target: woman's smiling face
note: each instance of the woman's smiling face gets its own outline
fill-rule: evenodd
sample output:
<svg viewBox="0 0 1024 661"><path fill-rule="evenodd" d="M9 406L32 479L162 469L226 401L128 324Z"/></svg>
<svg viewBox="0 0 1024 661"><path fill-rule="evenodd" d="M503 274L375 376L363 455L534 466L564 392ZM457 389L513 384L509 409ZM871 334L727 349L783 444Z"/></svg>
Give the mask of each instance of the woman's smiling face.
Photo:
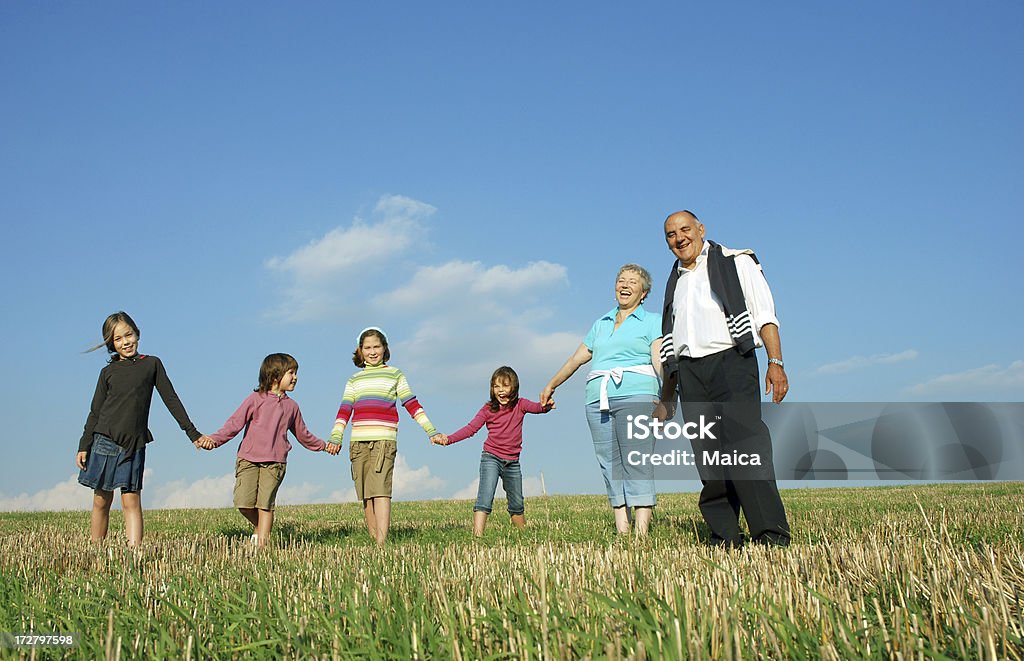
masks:
<svg viewBox="0 0 1024 661"><path fill-rule="evenodd" d="M643 285L643 280L641 276L638 272L631 270L625 270L620 273L615 284L615 297L620 309L629 309L637 307L642 301L646 294Z"/></svg>

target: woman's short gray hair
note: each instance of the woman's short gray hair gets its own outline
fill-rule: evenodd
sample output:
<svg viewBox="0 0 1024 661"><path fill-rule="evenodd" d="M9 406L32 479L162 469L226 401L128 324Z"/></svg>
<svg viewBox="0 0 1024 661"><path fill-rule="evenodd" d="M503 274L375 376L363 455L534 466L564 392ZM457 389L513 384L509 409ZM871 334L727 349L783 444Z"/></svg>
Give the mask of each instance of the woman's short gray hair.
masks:
<svg viewBox="0 0 1024 661"><path fill-rule="evenodd" d="M643 267L637 264L629 263L620 267L616 277L616 282L623 272L630 271L636 272L640 276L642 286L645 294L650 292L652 284L652 280L649 272Z"/></svg>

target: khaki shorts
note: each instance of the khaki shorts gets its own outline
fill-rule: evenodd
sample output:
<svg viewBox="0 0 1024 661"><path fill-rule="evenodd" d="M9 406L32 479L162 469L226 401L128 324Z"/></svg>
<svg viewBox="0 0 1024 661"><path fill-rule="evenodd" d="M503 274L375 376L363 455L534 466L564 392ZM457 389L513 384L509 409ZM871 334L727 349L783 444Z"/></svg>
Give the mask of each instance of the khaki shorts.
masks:
<svg viewBox="0 0 1024 661"><path fill-rule="evenodd" d="M360 501L375 497L392 497L392 481L397 448L396 441L379 440L350 443L350 457L352 464L352 476L355 483L356 496Z"/></svg>
<svg viewBox="0 0 1024 661"><path fill-rule="evenodd" d="M234 507L239 508L255 508L265 510L275 510L276 495L285 475L286 469L286 463L266 462L255 463L239 457L236 461L236 481L234 491Z"/></svg>

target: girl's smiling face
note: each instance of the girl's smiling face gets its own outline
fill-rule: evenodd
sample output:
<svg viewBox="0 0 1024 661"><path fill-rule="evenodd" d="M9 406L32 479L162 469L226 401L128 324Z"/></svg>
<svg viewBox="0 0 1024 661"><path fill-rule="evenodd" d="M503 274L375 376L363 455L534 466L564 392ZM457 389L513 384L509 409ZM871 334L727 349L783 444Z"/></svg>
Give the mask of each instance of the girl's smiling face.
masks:
<svg viewBox="0 0 1024 661"><path fill-rule="evenodd" d="M373 334L368 334L363 340L361 347L360 347L363 359L367 366L375 366L380 365L383 361L384 351L384 347L379 337Z"/></svg>
<svg viewBox="0 0 1024 661"><path fill-rule="evenodd" d="M112 343L115 350L121 359L127 359L137 355L138 338L131 326L124 322L118 322L115 326L112 335Z"/></svg>
<svg viewBox="0 0 1024 661"><path fill-rule="evenodd" d="M496 379L492 384L492 394L495 400L503 407L508 405L511 400L513 389L513 385L508 379Z"/></svg>
<svg viewBox="0 0 1024 661"><path fill-rule="evenodd" d="M297 383L297 371L289 368L277 383L275 387L272 388L271 392L278 394L294 391Z"/></svg>

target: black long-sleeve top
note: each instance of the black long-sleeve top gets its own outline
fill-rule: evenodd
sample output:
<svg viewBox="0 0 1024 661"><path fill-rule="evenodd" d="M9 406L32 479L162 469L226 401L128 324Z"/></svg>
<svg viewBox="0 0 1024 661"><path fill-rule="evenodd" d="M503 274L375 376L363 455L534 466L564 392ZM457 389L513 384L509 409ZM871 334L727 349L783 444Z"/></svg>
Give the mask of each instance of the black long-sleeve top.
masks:
<svg viewBox="0 0 1024 661"><path fill-rule="evenodd" d="M168 410L191 441L198 439L201 435L193 424L173 387L159 358L154 356L136 355L131 358L118 360L109 364L101 370L82 438L79 443L79 451L88 451L93 442L93 433L100 433L109 437L117 444L133 453L154 439L148 427L148 421L154 386Z"/></svg>

